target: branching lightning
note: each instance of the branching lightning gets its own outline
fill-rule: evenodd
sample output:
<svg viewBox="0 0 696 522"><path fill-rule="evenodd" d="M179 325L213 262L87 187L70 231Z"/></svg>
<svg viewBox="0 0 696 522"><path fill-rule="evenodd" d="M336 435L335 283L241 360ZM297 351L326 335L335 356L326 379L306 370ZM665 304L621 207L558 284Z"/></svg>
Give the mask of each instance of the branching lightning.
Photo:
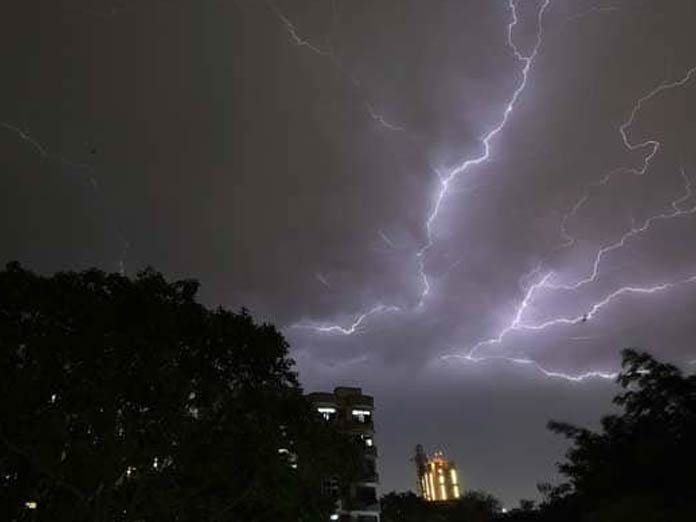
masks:
<svg viewBox="0 0 696 522"><path fill-rule="evenodd" d="M442 356L442 360L456 359L471 363L482 363L486 361L504 361L511 364L531 367L545 376L575 382L597 379L611 380L616 378L617 372L594 371L572 374L548 369L531 358L482 353L487 349L502 344L512 333L539 332L553 328L578 325L593 319L615 302L633 296L648 296L696 283L696 276L644 286L623 286L604 295L578 315L557 317L537 322L530 322L524 317L540 294L558 291L577 291L600 278L602 263L607 257L648 232L658 223L693 216L696 212L696 202L692 201L694 194L691 181L682 169L681 174L685 191L669 204L669 209L650 216L640 223L632 223L628 230L617 240L600 248L595 254L589 274L571 283L557 283L555 272L542 270L542 265L537 266L526 278L530 281L510 321L495 336L478 342L467 349ZM505 129L528 83L530 73L543 42L543 20L552 0L543 0L536 15L536 34L532 48L525 53L516 43L513 34L519 23L516 0L507 0L511 18L507 26L507 44L513 56L521 66L521 78L496 124L480 138L481 152L476 156L467 158L449 170L437 172L439 181L432 205L425 219L426 240L416 254L421 288L420 297L415 307L407 309L395 306L379 305L360 315L349 326L312 324L305 326L317 332L350 335L360 332L368 319L379 314L417 310L423 307L432 289L426 266L428 254L435 244L434 229L446 198L450 193L455 179L490 160L494 141ZM561 232L565 242L563 248L571 246L577 241L568 230L568 223L583 207L591 197L593 189L606 185L618 173L627 173L639 176L647 173L661 146L660 141L652 137L635 143L628 135L640 112L646 104L666 91L686 85L696 73L695 65L676 81L664 81L636 100L626 119L618 126L618 132L626 152L646 151L637 167L621 167L608 172L599 180L585 186L580 197L563 217L561 223ZM619 11L615 6L593 8L568 18L567 23L594 13L603 14ZM392 243L379 232L387 244Z"/></svg>
<svg viewBox="0 0 696 522"><path fill-rule="evenodd" d="M670 203L671 210L647 217L639 227L634 223L618 240L599 249L594 258L591 271L587 276L572 283L564 284L550 283L554 273L548 273L537 283L529 287L511 322L494 337L477 343L466 354L453 356L471 362L480 362L491 359L504 360L514 364L531 365L548 377L558 377L573 381L581 381L591 378L600 378L611 379L615 377L615 373L591 372L580 375L574 375L549 371L531 359L508 357L500 355L477 356L477 352L484 348L502 343L503 339L512 332L533 331L541 331L552 327L577 325L593 318L603 309L616 300L627 295L648 295L673 289L679 286L696 282L696 276L672 282L667 282L649 286L626 286L613 291L594 304L584 313L571 317L559 317L535 324L523 323L523 315L538 290L558 290L575 291L599 279L601 264L607 255L624 247L628 241L648 232L655 223L693 215L696 211L696 202L684 209L682 205L693 197L692 184L682 168L681 174L684 184L684 194ZM572 246L576 240L568 231L567 223L589 200L592 189L606 185L615 174L624 172L636 175L646 174L654 157L658 154L661 144L657 139L649 138L644 141L635 143L630 140L629 131L635 122L638 114L646 103L665 91L683 86L689 82L696 73L696 67L691 67L678 81L662 82L646 94L638 99L632 107L628 117L619 127L618 131L622 142L627 151L632 152L647 149L647 154L643 157L639 167L624 167L615 169L604 175L601 179L586 186L581 196L561 221L561 231L565 241L563 247Z"/></svg>
<svg viewBox="0 0 696 522"><path fill-rule="evenodd" d="M508 0L511 16L511 20L507 27L507 44L518 61L523 64L521 75L521 80L508 102L498 123L484 135L481 141L483 150L481 154L473 158L468 158L445 174L440 174L440 186L436 196L434 204L425 224L426 232L426 243L417 253L420 277L422 281L422 289L418 307L422 307L431 289L425 267L425 261L426 255L433 245L433 225L439 215L443 201L448 193L451 183L459 176L471 169L489 160L491 151L491 142L505 127L521 95L526 87L530 70L542 44L543 34L543 17L552 0L545 0L538 11L537 20L537 28L535 42L529 54L524 54L516 45L513 36L513 31L519 22L516 5L513 0Z"/></svg>
<svg viewBox="0 0 696 522"><path fill-rule="evenodd" d="M442 356L440 360L448 360L453 359L473 363L481 363L489 361L501 361L516 365L528 366L533 368L545 376L551 378L556 378L578 383L591 379L595 379L614 380L618 376L618 372L612 372L590 371L579 374L570 374L547 369L534 360L528 358L497 356L487 356L477 357L469 354L465 355L459 355L455 354Z"/></svg>
<svg viewBox="0 0 696 522"><path fill-rule="evenodd" d="M671 282L667 282L645 287L626 286L614 291L595 303L584 313L570 317L562 317L535 324L522 323L523 313L529 304L535 291L543 287L544 281L548 279L549 273L542 280L530 287L521 303L518 307L513 321L494 338L479 342L466 353L448 354L441 357L442 360L457 359L473 363L499 360L519 365L530 365L548 377L555 377L576 382L597 378L613 380L617 374L613 372L592 371L576 375L555 371L548 370L532 359L500 355L476 355L477 351L488 346L501 343L504 337L512 332L539 331L558 326L578 325L593 318L604 308L613 302L627 295L649 295L673 289L683 285L696 283L696 275L683 279Z"/></svg>
<svg viewBox="0 0 696 522"><path fill-rule="evenodd" d="M477 343L472 348L467 355L472 357L481 349L488 346L500 344L509 333L520 329L523 316L531 302L536 291L544 286L549 279L554 273L548 272L538 281L530 286L527 290L521 302L518 306L511 322L494 337Z"/></svg>
<svg viewBox="0 0 696 522"><path fill-rule="evenodd" d="M692 66L679 80L669 82L663 81L650 91L638 99L632 107L628 118L620 124L618 131L623 145L629 153L648 148L647 154L643 157L641 164L638 168L632 167L620 167L609 172L600 179L585 186L580 197L563 217L561 221L561 235L565 241L561 246L562 248L571 246L576 242L576 238L568 232L568 221L577 214L580 209L588 202L592 189L604 186L618 173L629 173L635 175L643 175L648 171L651 161L658 153L661 147L661 142L653 138L637 143L632 143L628 136L629 130L633 125L639 113L645 104L663 92L686 85L696 73L696 66Z"/></svg>
<svg viewBox="0 0 696 522"><path fill-rule="evenodd" d="M513 319L497 336L477 343L464 355L455 356L470 362L479 362L492 359L502 359L511 363L531 365L547 376L559 377L573 381L580 381L590 378L614 378L614 373L591 372L576 376L558 372L550 372L531 359L508 357L499 355L485 356L476 356L477 352L483 348L502 343L504 337L514 331L539 331L558 326L577 325L595 317L601 310L616 300L628 294L647 295L666 291L682 285L696 282L696 276L672 282L661 283L651 286L627 286L619 288L592 305L585 313L572 317L563 317L551 319L537 324L527 324L522 321L523 314L536 292L542 289L574 291L599 279L601 263L607 255L624 247L628 241L648 232L653 225L659 222L693 215L696 211L696 202L687 208L683 208L683 204L693 197L692 184L682 168L681 175L685 186L684 194L670 203L671 210L648 217L640 226L634 224L616 241L599 249L595 255L590 273L585 277L573 283L561 284L549 283L554 274L550 273L530 287L519 306ZM661 83L636 101L632 107L628 117L620 126L618 130L623 144L627 151L632 152L647 149L647 154L643 157L639 167L624 167L613 170L604 175L601 179L586 186L581 196L568 213L564 215L561 224L561 231L565 241L562 247L572 246L577 239L568 232L567 223L589 200L592 189L606 185L615 174L624 172L636 175L643 175L648 172L651 162L661 149L661 143L657 139L649 138L644 141L635 143L631 141L628 134L643 106L648 102L665 91L686 85L696 73L696 67L691 67L682 77L675 81Z"/></svg>
<svg viewBox="0 0 696 522"><path fill-rule="evenodd" d="M297 323L292 326L295 328L307 328L319 333L330 333L348 335L359 333L363 331L363 323L373 316L400 311L401 308L394 306L388 306L379 304L368 311L357 316L351 325L347 327L343 327L339 325L320 325L312 323Z"/></svg>
<svg viewBox="0 0 696 522"><path fill-rule="evenodd" d="M425 221L426 241L416 255L418 263L418 271L421 282L421 293L415 309L421 309L430 293L431 286L427 273L425 264L427 254L434 245L433 232L433 226L440 213L442 204L449 191L454 180L471 169L488 161L491 153L491 143L504 129L519 100L527 85L529 73L541 47L543 39L543 17L552 0L544 0L537 13L535 42L527 55L520 50L513 38L513 32L519 23L515 0L508 0L508 4L511 18L506 30L507 44L516 60L522 64L521 79L507 103L498 122L481 138L482 153L473 158L468 158L445 173L437 171L440 183L433 206ZM348 335L356 333L355 324L347 328L339 325L323 326L313 326L313 330L324 333L330 332ZM359 325L368 318L384 311L380 305L360 315L356 321ZM389 311L402 311L401 307L391 306Z"/></svg>
<svg viewBox="0 0 696 522"><path fill-rule="evenodd" d="M511 322L494 337L477 343L464 355L455 356L470 362L479 362L492 359L505 360L514 364L532 365L546 376L562 378L573 381L581 381L590 378L614 379L615 373L591 372L580 375L573 375L547 370L533 360L498 355L488 356L476 356L477 352L486 347L501 344L504 338L513 331L539 331L562 325L576 325L593 318L604 308L617 299L627 294L651 294L668 290L684 284L696 282L696 276L675 282L663 283L647 287L626 286L616 290L594 304L586 313L573 317L560 317L537 324L523 324L523 315L533 298L535 293L541 289L558 290L578 290L583 286L596 281L600 275L600 265L606 255L625 246L628 241L646 232L657 222L693 215L696 211L696 204L684 210L681 205L693 197L691 181L682 169L681 173L685 187L685 194L670 203L671 210L649 217L639 226L634 225L616 241L599 249L595 256L590 274L572 284L553 284L549 282L554 273L548 273L539 281L529 287ZM696 67L692 67L678 80L670 82L663 82L638 100L633 106L627 119L619 127L619 133L624 147L630 152L648 149L648 153L644 156L640 167L636 168L625 167L611 171L598 181L586 186L581 197L562 219L561 229L566 242L563 246L571 246L576 240L568 233L567 223L589 199L591 188L606 185L613 176L620 172L626 172L636 175L643 175L648 171L651 161L660 150L661 144L658 140L651 138L638 143L633 143L628 136L629 129L634 123L638 114L646 103L664 91L683 86L690 81L696 72Z"/></svg>
<svg viewBox="0 0 696 522"><path fill-rule="evenodd" d="M693 197L691 181L686 175L685 171L682 168L681 175L684 181L685 191L684 195L673 201L670 204L672 210L651 216L645 220L641 226L637 226L633 225L629 230L616 241L599 249L595 256L590 274L574 283L568 284L545 284L546 288L557 290L576 290L588 284L595 282L600 275L600 266L602 261L606 255L625 246L628 241L648 231L654 223L692 215L696 212L696 203L686 209L682 209L681 205Z"/></svg>
<svg viewBox="0 0 696 522"><path fill-rule="evenodd" d="M64 167L85 173L85 178L90 185L93 191L98 194L100 191L98 182L94 174L94 168L87 164L74 162L62 156L49 153L48 148L44 145L29 132L21 128L6 122L0 121L0 127L4 128L9 131L28 144L39 156L43 160L56 163ZM121 231L117 230L122 244L121 254L118 260L119 272L124 275L127 255L130 248L130 243L125 238Z"/></svg>
<svg viewBox="0 0 696 522"><path fill-rule="evenodd" d="M478 342L464 355L456 356L470 362L478 362L491 359L503 359L516 364L531 364L547 375L553 374L557 377L566 377L572 380L578 380L576 376L572 376L558 372L549 372L533 361L512 357L498 355L488 356L478 356L477 353L482 349L501 344L506 336L513 332L540 331L559 326L571 326L580 324L592 319L603 309L616 300L626 295L647 295L666 291L687 284L696 283L696 276L672 282L667 282L645 287L635 286L626 286L613 291L595 303L583 313L570 317L561 317L534 324L523 322L524 314L532 301L536 292L543 290L579 290L582 286L598 280L601 262L606 254L622 248L629 239L639 236L649 230L653 224L657 222L696 214L696 202L686 209L681 206L694 196L691 181L682 168L681 173L684 184L684 194L670 203L671 211L654 215L646 219L640 227L633 226L618 241L600 249L595 257L590 275L572 284L558 285L548 283L554 275L551 271L529 287L509 324L500 331L495 337ZM611 378L611 373L592 372L579 376L580 380L593 377L602 377Z"/></svg>
<svg viewBox="0 0 696 522"><path fill-rule="evenodd" d="M268 7L282 24L291 40L294 45L305 48L320 56L328 58L334 65L346 78L351 85L357 90L361 90L361 84L346 68L331 45L320 46L301 36L295 25L286 15L282 13L278 7L271 2L267 2ZM403 127L390 122L368 101L361 95L364 100L362 104L367 115L383 129L394 132L401 132L405 130ZM334 25L338 24L335 3L333 7L334 17Z"/></svg>
<svg viewBox="0 0 696 522"><path fill-rule="evenodd" d="M316 54L323 56L334 57L334 52L330 47L325 49L315 45L309 41L300 37L296 28L292 21L288 18L272 3L268 3L269 7L283 24L288 34L295 45L301 47L306 47Z"/></svg>

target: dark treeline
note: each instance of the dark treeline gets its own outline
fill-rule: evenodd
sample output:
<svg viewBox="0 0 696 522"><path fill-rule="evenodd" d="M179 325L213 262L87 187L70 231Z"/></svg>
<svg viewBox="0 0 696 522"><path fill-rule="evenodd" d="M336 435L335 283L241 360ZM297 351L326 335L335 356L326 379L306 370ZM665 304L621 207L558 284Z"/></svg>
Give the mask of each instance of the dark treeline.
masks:
<svg viewBox="0 0 696 522"><path fill-rule="evenodd" d="M273 326L256 324L248 313L206 309L195 301L197 286L193 281L168 282L155 271L146 271L133 279L94 270L41 277L12 264L0 273L0 520L65 522L160 521L326 521L334 510L334 498L322 487L327 476L348 480L362 469L355 443L322 421L304 397L288 355L288 344Z"/></svg>
<svg viewBox="0 0 696 522"><path fill-rule="evenodd" d="M133 278L92 270L42 277L13 264L0 272L0 520L68 522L243 521L327 521L334 510L336 493L325 487L328 476L343 484L365 472L357 443L320 419L302 393L285 340L272 325L257 324L247 312L234 313L220 308L211 310L196 302L197 283L190 281L169 282L151 269ZM503 514L498 500L483 492L469 492L456 503L427 504L412 493L391 493L382 497L383 522L684 522L696 519L696 378L635 350L625 350L619 383L624 390L614 399L621 413L603 418L600 432L552 421L549 428L570 440L570 448L559 469L566 482L541 486L541 503L523 502L519 508Z"/></svg>
<svg viewBox="0 0 696 522"><path fill-rule="evenodd" d="M569 439L571 444L564 461L557 466L566 480L558 485L542 484L538 487L544 499L537 505L530 501L522 501L519 508L503 513L498 502L488 495L480 493L466 495L457 502L428 504L412 494L388 494L382 498L383 522L483 522L494 521L517 522L684 522L696 520L696 375L685 376L676 366L659 362L647 354L628 349L622 352L623 363L618 382L623 390L613 401L620 407L620 413L602 418L599 432L561 422L550 421L548 428Z"/></svg>

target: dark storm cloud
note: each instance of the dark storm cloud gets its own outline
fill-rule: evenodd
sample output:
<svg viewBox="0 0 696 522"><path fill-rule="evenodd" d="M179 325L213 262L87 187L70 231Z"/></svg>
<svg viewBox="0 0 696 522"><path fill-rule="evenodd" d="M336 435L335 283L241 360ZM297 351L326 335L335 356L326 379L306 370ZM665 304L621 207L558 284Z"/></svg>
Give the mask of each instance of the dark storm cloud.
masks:
<svg viewBox="0 0 696 522"><path fill-rule="evenodd" d="M419 308L422 287L417 254L429 240L425 224L437 199L440 175L483 152L481 138L497 124L522 77L522 65L508 45L506 30L512 15L507 1L235 1L27 1L0 21L0 54L4 72L0 92L0 192L4 211L0 256L43 271L95 265L132 272L150 264L175 277L199 277L207 303L249 308L285 328L308 389L354 382L377 396L383 489L412 487L410 452L415 442L444 447L458 462L470 486L488 488L509 502L533 494L536 481L553 479L553 464L564 446L543 431L548 417L588 422L606 410L613 385L599 379L578 384L544 377L534 366L493 360L476 363L442 356L464 353L509 327L528 289L550 271L555 284L573 284L589 275L597 252L657 215L670 213L687 188L682 173L696 182L694 135L696 78L647 99L626 132L630 144L659 140L660 147L643 176L620 170L601 186L591 186L619 167L641 169L650 148L625 149L620 131L638 100L664 82L676 82L696 63L692 27L696 9L690 1L552 0L543 18L543 40L522 92L503 130L492 140L490 158L452 181L431 229L432 246L423 259L431 291ZM686 283L650 293L621 293L588 320L536 330L513 331L477 354L534 359L545 368L574 375L591 370L616 371L619 348L635 344L677 361L694 359L689 339L696 284ZM576 291L540 289L524 311L524 324L537 325L560 318L577 318L623 287L646 288L683 281L696 274L695 217L659 219L601 259L600 277ZM525 57L534 49L540 0L518 0L514 42ZM309 325L348 327L378 304L386 309L360 322L353 335L314 332ZM589 197L564 223L575 244L564 247L563 219L585 194ZM696 204L690 197L676 207L685 213Z"/></svg>

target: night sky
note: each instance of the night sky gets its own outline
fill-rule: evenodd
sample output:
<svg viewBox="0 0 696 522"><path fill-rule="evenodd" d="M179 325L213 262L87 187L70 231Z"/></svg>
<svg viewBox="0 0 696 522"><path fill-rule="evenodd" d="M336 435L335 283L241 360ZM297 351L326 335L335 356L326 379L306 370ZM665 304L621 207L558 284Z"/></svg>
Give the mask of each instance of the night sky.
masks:
<svg viewBox="0 0 696 522"><path fill-rule="evenodd" d="M688 0L283 0L10 0L0 19L0 204L0 263L15 259L39 272L95 267L132 274L150 264L171 277L198 277L205 304L249 308L257 317L276 323L290 340L303 384L309 391L356 384L375 396L382 491L416 488L411 455L416 442L454 457L467 487L487 489L509 505L536 495L536 482L557 480L554 464L564 454L565 442L544 429L549 418L593 425L610 407L621 347L635 346L687 367L696 357L692 334L696 307L696 3Z"/></svg>

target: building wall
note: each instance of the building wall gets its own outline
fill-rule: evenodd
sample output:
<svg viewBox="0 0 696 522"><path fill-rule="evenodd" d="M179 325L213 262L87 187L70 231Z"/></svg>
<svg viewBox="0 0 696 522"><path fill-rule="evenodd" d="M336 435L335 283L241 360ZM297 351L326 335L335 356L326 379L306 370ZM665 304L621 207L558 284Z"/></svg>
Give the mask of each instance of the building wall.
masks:
<svg viewBox="0 0 696 522"><path fill-rule="evenodd" d="M377 471L377 449L374 442L374 426L373 422L374 404L373 397L363 394L361 388L345 387L336 387L333 393L322 392L309 394L308 397L316 407L318 412L329 422L335 423L340 430L353 436L361 441L364 446L364 457L367 461L368 473L362 480L348 485L347 495L339 499L339 507L337 511L335 520L355 522L379 522L379 503L376 490L379 478Z"/></svg>

